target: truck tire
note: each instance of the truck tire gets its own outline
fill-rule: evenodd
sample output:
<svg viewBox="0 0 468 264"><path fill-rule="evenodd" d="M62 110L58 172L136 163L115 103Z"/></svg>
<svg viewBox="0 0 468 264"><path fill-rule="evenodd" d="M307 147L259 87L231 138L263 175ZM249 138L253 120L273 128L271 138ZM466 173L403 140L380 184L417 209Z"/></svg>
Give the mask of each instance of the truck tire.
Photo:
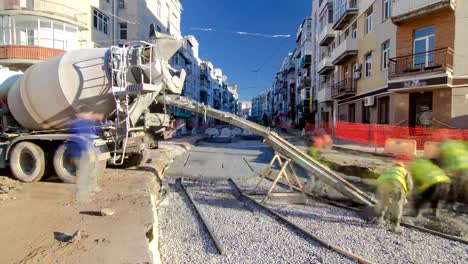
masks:
<svg viewBox="0 0 468 264"><path fill-rule="evenodd" d="M68 183L76 183L77 179L77 168L76 166L66 153L68 145L65 143L58 147L54 155L53 159L53 163L54 169L57 175L63 182ZM107 160L100 160L102 161L97 161L94 173L96 173L97 177L103 174L107 164Z"/></svg>
<svg viewBox="0 0 468 264"><path fill-rule="evenodd" d="M44 176L46 167L46 161L44 151L37 145L33 143L24 141L26 142L21 142L14 146L10 156L10 166L13 176L20 181L29 183L34 182L40 181L43 176Z"/></svg>
<svg viewBox="0 0 468 264"><path fill-rule="evenodd" d="M71 159L66 153L68 147L66 143L65 143L61 145L56 149L53 159L53 164L56 175L64 182L67 183L76 183L76 170L77 170L76 166Z"/></svg>

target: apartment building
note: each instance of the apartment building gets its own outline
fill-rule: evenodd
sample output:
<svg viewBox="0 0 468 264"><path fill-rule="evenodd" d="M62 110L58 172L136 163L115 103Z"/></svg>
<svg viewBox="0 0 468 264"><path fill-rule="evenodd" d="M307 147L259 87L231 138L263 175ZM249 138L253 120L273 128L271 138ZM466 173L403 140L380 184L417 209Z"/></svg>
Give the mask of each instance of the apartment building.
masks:
<svg viewBox="0 0 468 264"><path fill-rule="evenodd" d="M180 22L182 7L178 0L85 0L75 1L53 0L2 0L0 4L0 64L16 69L24 70L33 64L72 49L91 47L103 47L121 44L129 40L147 40L154 36L154 32L158 31L171 34L181 39Z"/></svg>
<svg viewBox="0 0 468 264"><path fill-rule="evenodd" d="M270 120L271 120L272 112L272 102L271 98L272 94L272 89L269 88L264 91L252 99L252 117L251 119L256 122L260 122L263 121L265 116Z"/></svg>
<svg viewBox="0 0 468 264"><path fill-rule="evenodd" d="M388 111L384 113L389 101L388 88L388 72L389 58L395 56L396 36L396 28L391 19L391 7L392 1L388 0L362 1L350 1L334 0L333 5L333 20L332 27L335 31L335 36L330 48L331 52L331 61L334 66L334 81L331 87L331 98L336 100L337 120L361 123L376 123L389 124Z"/></svg>
<svg viewBox="0 0 468 264"><path fill-rule="evenodd" d="M312 76L311 68L313 60L313 24L312 17L306 17L298 28L296 36L296 46L295 50L287 55L284 59L273 83L272 89L269 89L253 99L252 104L252 114L254 118L259 121L263 118L263 114L267 115L269 120L273 120L278 121L289 126L304 126L306 122L314 122L314 97L315 90L312 84ZM257 106L255 105L264 105L264 107Z"/></svg>
<svg viewBox="0 0 468 264"><path fill-rule="evenodd" d="M315 92L315 88L312 84L312 75L311 68L313 56L313 24L312 17L306 17L298 30L296 40L296 49L294 54L296 65L295 64L296 86L296 109L297 115L294 123L300 127L304 127L306 122L315 122L315 117L314 113L315 109L313 106L315 98L313 96Z"/></svg>
<svg viewBox="0 0 468 264"><path fill-rule="evenodd" d="M252 102L250 101L238 101L237 114L240 117L247 119L251 117L252 115Z"/></svg>
<svg viewBox="0 0 468 264"><path fill-rule="evenodd" d="M315 53L318 58L315 74L319 76L316 83L317 87L318 111L316 116L318 124L328 123L332 120L362 123L384 124L414 127L419 126L442 128L466 128L468 124L467 113L468 97L466 79L466 68L464 57L467 51L463 44L466 37L462 30L467 22L468 7L462 1L450 0L380 0L368 1L346 0L320 0L314 2L313 17L316 22Z"/></svg>
<svg viewBox="0 0 468 264"><path fill-rule="evenodd" d="M390 58L389 73L389 90L390 94L389 109L389 123L411 126L426 126L442 128L468 128L468 64L467 59L468 51L466 30L468 25L468 2L459 0L425 0L403 1L395 0L392 4L392 20L397 27L396 57Z"/></svg>

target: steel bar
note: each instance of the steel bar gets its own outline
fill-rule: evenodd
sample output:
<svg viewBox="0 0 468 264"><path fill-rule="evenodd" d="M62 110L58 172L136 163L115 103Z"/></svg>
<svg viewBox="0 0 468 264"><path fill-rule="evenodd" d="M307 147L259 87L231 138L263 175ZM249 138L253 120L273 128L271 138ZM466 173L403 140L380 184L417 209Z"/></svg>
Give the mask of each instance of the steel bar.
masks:
<svg viewBox="0 0 468 264"><path fill-rule="evenodd" d="M209 225L207 221L205 216L196 203L191 195L186 188L184 184L184 179L179 178L178 181L182 189L190 201L198 215L200 219L202 224L208 233L210 237L218 251L220 255L225 255L225 251L219 240L212 229Z"/></svg>
<svg viewBox="0 0 468 264"><path fill-rule="evenodd" d="M259 207L266 211L276 219L286 225L295 230L302 235L315 241L324 247L334 251L344 256L357 261L360 263L367 264L373 263L373 262L353 253L339 247L335 245L329 243L321 239L290 221L285 217L277 213L269 208L246 195L243 194L243 193L237 185L232 179L228 179L229 183L241 197L246 199L250 201Z"/></svg>
<svg viewBox="0 0 468 264"><path fill-rule="evenodd" d="M404 221L400 224L403 226L427 233L447 239L458 242L468 245L468 240L463 239L463 238L436 231L431 229L426 228L414 225ZM307 192L305 192L306 195L314 199L327 204L340 208L348 210L357 212L361 212L360 208L353 207L346 205L333 201L323 198L317 196ZM277 184L285 188L289 186L285 183L280 180ZM293 185L293 189L300 192L300 189ZM264 178L272 182L274 179L269 177Z"/></svg>

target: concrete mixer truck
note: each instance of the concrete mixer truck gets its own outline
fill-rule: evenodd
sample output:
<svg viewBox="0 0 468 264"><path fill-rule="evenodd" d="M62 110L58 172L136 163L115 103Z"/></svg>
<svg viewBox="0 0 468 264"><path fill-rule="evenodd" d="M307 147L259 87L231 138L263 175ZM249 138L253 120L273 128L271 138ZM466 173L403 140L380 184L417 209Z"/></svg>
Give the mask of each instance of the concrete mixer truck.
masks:
<svg viewBox="0 0 468 264"><path fill-rule="evenodd" d="M61 180L72 183L76 181L75 168L67 157L67 142L78 139L68 129L70 122L82 105L89 106L93 111L104 115L105 121L96 125L101 132L93 137L94 145L98 152L99 167L104 168L107 162L116 165L124 165L140 161L145 149L155 147L160 139L164 137L170 125L169 117L166 113L164 103L157 103L156 97L161 94L180 94L185 80L185 71L176 71L167 62L182 46L181 42L170 36L159 34L150 42L131 42L119 47L74 50L32 66L23 74L4 69L0 70L0 168L9 167L14 177L24 182L38 181L52 168Z"/></svg>

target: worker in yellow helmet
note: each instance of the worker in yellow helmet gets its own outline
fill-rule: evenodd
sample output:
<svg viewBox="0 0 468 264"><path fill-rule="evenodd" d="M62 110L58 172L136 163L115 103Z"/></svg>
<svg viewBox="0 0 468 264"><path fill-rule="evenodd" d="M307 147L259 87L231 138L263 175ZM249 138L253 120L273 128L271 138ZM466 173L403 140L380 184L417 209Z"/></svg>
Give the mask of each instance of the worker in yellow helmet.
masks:
<svg viewBox="0 0 468 264"><path fill-rule="evenodd" d="M448 202L452 204L454 208L456 203L459 198L466 198L461 196L466 195L468 182L468 149L463 141L448 140L441 144L439 149L440 153L439 159L441 163L443 168L447 174L452 180L451 190L450 190Z"/></svg>
<svg viewBox="0 0 468 264"><path fill-rule="evenodd" d="M446 200L450 189L450 178L446 176L445 172L430 160L422 158L418 158L411 166L411 172L415 187L415 205L416 217L420 217L422 208L426 203L430 203L433 210L433 213L436 218L439 216L439 202Z"/></svg>
<svg viewBox="0 0 468 264"><path fill-rule="evenodd" d="M403 212L403 208L407 200L407 197L411 192L413 185L411 177L405 167L404 162L396 162L393 167L383 172L377 181L377 203L375 208L376 214L376 222L380 225L385 224L385 218L387 210L390 212L393 217L394 223L393 230L398 233L402 232L400 225L401 219Z"/></svg>

